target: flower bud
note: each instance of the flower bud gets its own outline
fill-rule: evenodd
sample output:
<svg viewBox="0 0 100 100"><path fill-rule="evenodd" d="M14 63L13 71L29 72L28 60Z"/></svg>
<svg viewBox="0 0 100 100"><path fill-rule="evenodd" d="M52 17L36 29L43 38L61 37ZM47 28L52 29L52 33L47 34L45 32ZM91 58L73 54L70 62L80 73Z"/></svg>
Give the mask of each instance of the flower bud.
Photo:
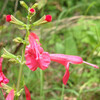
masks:
<svg viewBox="0 0 100 100"><path fill-rule="evenodd" d="M24 1L20 1L20 4L25 8L28 10L28 6L27 5Z"/></svg>
<svg viewBox="0 0 100 100"><path fill-rule="evenodd" d="M30 8L36 8L38 5L38 3L36 3Z"/></svg>
<svg viewBox="0 0 100 100"><path fill-rule="evenodd" d="M11 23L23 26L26 26L24 23L17 19L12 15L8 15L6 16L6 20L7 22L11 22Z"/></svg>
<svg viewBox="0 0 100 100"><path fill-rule="evenodd" d="M47 15L46 14L45 19L47 22L51 22L52 20L52 16L51 15Z"/></svg>
<svg viewBox="0 0 100 100"><path fill-rule="evenodd" d="M52 20L52 16L50 15L44 15L41 19L37 21L32 24L34 26L36 26L47 23L47 22L51 22Z"/></svg>
<svg viewBox="0 0 100 100"><path fill-rule="evenodd" d="M17 37L14 39L13 40L14 42L19 43L28 44L28 42L27 41L22 39L23 38Z"/></svg>
<svg viewBox="0 0 100 100"><path fill-rule="evenodd" d="M32 8L29 10L30 14L34 14L35 13L35 9Z"/></svg>
<svg viewBox="0 0 100 100"><path fill-rule="evenodd" d="M11 17L11 15L7 15L6 17L6 21L9 22L12 20Z"/></svg>

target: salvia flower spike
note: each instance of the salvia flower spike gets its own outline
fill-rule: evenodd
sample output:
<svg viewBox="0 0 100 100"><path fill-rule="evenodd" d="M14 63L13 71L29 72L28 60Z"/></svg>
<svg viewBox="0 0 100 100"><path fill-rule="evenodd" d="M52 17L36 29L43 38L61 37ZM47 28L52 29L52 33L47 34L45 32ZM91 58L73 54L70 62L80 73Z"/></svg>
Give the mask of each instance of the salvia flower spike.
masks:
<svg viewBox="0 0 100 100"><path fill-rule="evenodd" d="M39 39L39 37L34 33L30 32L30 31L33 27L47 23L52 21L52 16L50 15L45 15L37 21L32 23L32 19L33 15L35 15L35 9L38 5L38 9L39 7L38 3L35 3L32 7L28 7L28 6L24 1L20 1L20 3L23 7L27 9L28 14L27 15L27 24L23 24L25 23L21 21L16 18L12 15L7 15L6 17L6 21L20 26L23 28L21 29L26 29L27 33L26 32L25 40L24 40L21 38L17 37L17 38L13 40L18 43L23 43L24 47L22 51L22 56L18 55L19 56L15 56L15 55L10 53L6 50L4 48L4 54L2 56L3 58L1 58L0 59L0 88L1 86L3 90L4 88L8 94L9 93L7 97L6 96L6 100L14 100L14 95L19 96L23 90L23 88L21 89L22 84L20 87L20 85L22 76L23 69L23 65L26 64L30 70L34 71L38 68L41 68L39 69L43 70L47 69L51 61L57 62L63 65L63 67L64 65L66 70L62 80L63 80L63 84L66 85L68 80L70 76L69 69L69 65L72 64L80 64L84 63L94 67L95 68L100 68L97 65L89 63L83 60L81 57L77 56L70 55L58 54L49 54L49 53L44 51L44 50L41 46ZM16 91L11 87L6 84L10 81L5 77L5 76L2 71L2 63L3 59L4 58L10 59L10 61L15 61L15 62L20 64L19 74L18 79ZM27 87L23 85L23 86L25 90L26 100L31 100L31 96L29 91ZM24 61L24 57L25 55L26 62ZM29 42L28 40L29 38ZM14 93L15 91L15 95Z"/></svg>

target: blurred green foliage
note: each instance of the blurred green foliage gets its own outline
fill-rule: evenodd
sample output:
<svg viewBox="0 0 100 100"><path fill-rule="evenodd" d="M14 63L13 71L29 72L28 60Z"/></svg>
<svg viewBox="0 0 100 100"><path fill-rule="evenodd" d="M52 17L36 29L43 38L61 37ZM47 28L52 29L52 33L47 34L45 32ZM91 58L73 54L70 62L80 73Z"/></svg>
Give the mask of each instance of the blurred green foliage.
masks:
<svg viewBox="0 0 100 100"><path fill-rule="evenodd" d="M39 10L36 9L37 15L32 20L36 20L40 18L45 14L51 14L53 18L53 21L56 21L56 26L53 26L53 24L47 24L41 27L40 30L41 44L45 51L48 51L52 53L62 53L72 55L77 55L81 56L84 60L94 63L100 66L100 19L96 20L94 20L96 16L100 16L100 0L47 0L47 4L46 5L42 4L41 6L45 6ZM82 65L71 65L70 68L70 78L67 85L66 86L65 93L64 97L67 98L69 97L76 98L75 100L99 100L100 98L100 69L98 69L98 70L84 64L80 64ZM51 63L51 64L48 69L44 71L44 87L45 100L60 100L62 84L62 78L64 74L65 70L64 66L55 63ZM3 23L0 27L0 56L2 52L2 48L5 47L8 51L13 52L14 52L16 45L16 44L12 42L12 39L16 37L17 36L21 36L22 38L25 32L16 29L16 26L15 26L11 24L10 23L8 28L5 23L3 17L2 19L2 23ZM39 91L40 93L40 81L39 68L37 71L33 72L28 69L28 67L24 66L24 78L25 82L31 93L32 100L40 100ZM13 81L16 85L16 80L18 76L18 71L17 73L19 67L18 65L14 65L11 63L9 63L5 60L3 64L4 73L8 75L7 77L11 80L10 81L9 85L13 86ZM63 28L59 31L57 31L60 25L58 23L61 19L68 18L75 16L80 16L78 15L90 16L94 16L94 18L92 19L79 18L75 23L73 22L71 26ZM2 15L7 14L14 14L15 0L9 0L5 9ZM24 8L21 7L19 3L18 4L18 8L17 12L16 17L24 21L26 21L24 17L27 15ZM24 0L27 4L31 6L36 1L34 0ZM4 4L4 0L0 0L0 8L1 10ZM56 27L56 29L54 30L44 32L45 29L52 29L52 27ZM21 52L21 47L17 53L18 54L22 53ZM45 38L43 34L47 34L48 32L48 34Z"/></svg>

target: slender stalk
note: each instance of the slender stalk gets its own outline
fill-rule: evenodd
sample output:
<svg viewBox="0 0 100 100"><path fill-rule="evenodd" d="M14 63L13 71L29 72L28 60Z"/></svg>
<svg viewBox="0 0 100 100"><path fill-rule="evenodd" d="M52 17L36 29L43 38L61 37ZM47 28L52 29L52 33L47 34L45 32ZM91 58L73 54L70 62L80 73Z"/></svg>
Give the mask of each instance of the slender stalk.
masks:
<svg viewBox="0 0 100 100"><path fill-rule="evenodd" d="M61 100L64 100L64 90L65 86L66 85L62 84L62 89Z"/></svg>
<svg viewBox="0 0 100 100"><path fill-rule="evenodd" d="M43 99L44 98L43 89L43 72L40 68L40 98Z"/></svg>
<svg viewBox="0 0 100 100"><path fill-rule="evenodd" d="M19 91L20 87L20 81L22 76L23 64L24 59L25 49L26 45L24 45L24 48L22 52L22 57L20 66L18 79L17 86L17 93ZM18 100L18 97L17 98Z"/></svg>

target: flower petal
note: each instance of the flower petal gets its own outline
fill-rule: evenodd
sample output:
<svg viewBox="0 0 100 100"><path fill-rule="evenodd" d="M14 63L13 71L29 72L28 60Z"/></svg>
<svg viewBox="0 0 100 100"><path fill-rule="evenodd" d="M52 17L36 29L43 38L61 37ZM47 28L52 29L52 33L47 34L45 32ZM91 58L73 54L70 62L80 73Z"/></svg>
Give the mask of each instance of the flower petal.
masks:
<svg viewBox="0 0 100 100"><path fill-rule="evenodd" d="M3 58L0 58L0 86L1 88L1 83L3 83L7 84L9 81L5 76L2 71L2 64Z"/></svg>
<svg viewBox="0 0 100 100"><path fill-rule="evenodd" d="M31 100L31 96L29 91L27 87L25 86L24 86L26 98L26 100Z"/></svg>
<svg viewBox="0 0 100 100"><path fill-rule="evenodd" d="M39 60L39 66L43 71L44 69L45 71L46 67L47 69L50 63L50 57L48 52L43 52L40 57Z"/></svg>
<svg viewBox="0 0 100 100"><path fill-rule="evenodd" d="M31 69L29 70L35 71L37 69L38 65L38 64L34 56L35 55L25 54L26 61L26 65Z"/></svg>
<svg viewBox="0 0 100 100"><path fill-rule="evenodd" d="M63 77L63 84L66 85L70 75L69 73L69 69L68 71L67 69Z"/></svg>
<svg viewBox="0 0 100 100"><path fill-rule="evenodd" d="M14 90L12 89L6 98L6 100L14 100Z"/></svg>
<svg viewBox="0 0 100 100"><path fill-rule="evenodd" d="M50 56L51 60L59 63L65 66L67 61L68 62L69 62L73 64L79 64L83 63L83 61L81 57L77 56L68 55L60 54L50 54Z"/></svg>
<svg viewBox="0 0 100 100"><path fill-rule="evenodd" d="M1 56L0 61L0 72L2 72L2 64L3 58Z"/></svg>
<svg viewBox="0 0 100 100"><path fill-rule="evenodd" d="M39 38L35 33L31 32L30 35L30 36L36 40L40 41L39 40Z"/></svg>
<svg viewBox="0 0 100 100"><path fill-rule="evenodd" d="M69 72L69 62L68 62L65 67L66 69L66 71L63 77L63 84L66 85L70 75Z"/></svg>

